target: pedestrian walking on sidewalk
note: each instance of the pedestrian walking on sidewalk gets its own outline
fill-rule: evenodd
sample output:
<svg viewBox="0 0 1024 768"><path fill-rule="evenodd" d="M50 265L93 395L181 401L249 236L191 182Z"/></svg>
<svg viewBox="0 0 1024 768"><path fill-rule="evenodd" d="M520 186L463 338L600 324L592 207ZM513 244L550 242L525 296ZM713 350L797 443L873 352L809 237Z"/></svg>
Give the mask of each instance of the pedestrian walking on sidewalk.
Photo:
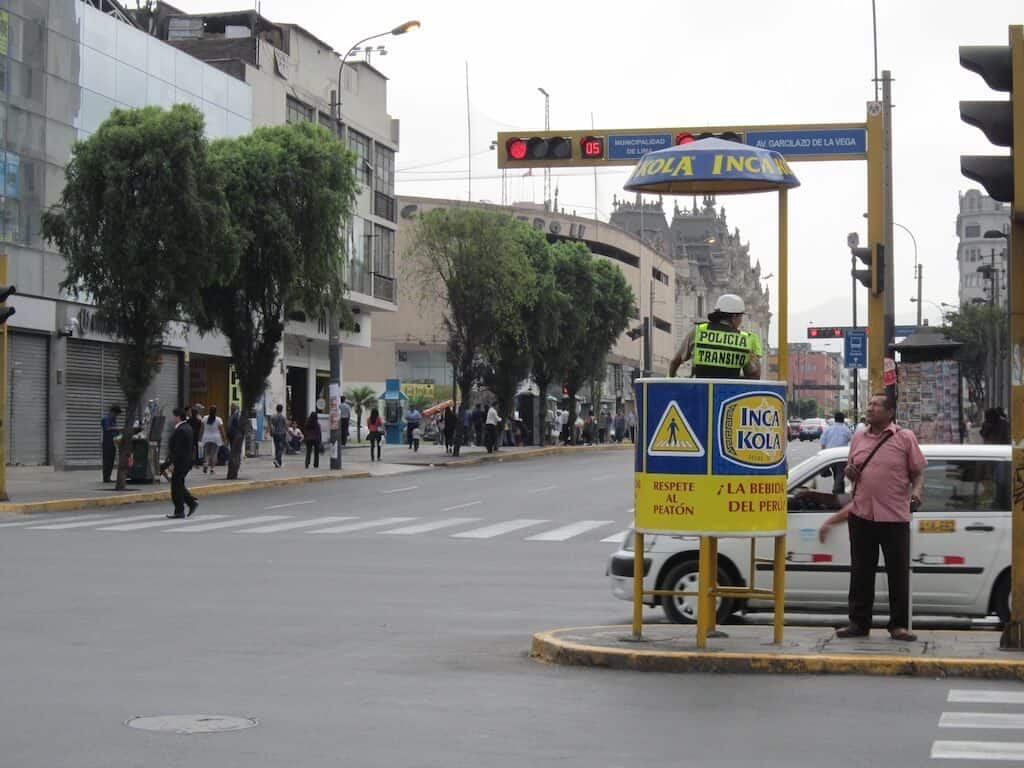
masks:
<svg viewBox="0 0 1024 768"><path fill-rule="evenodd" d="M367 420L368 437L370 444L371 462L375 460L381 460L381 443L383 436L384 425L377 408L373 408Z"/></svg>
<svg viewBox="0 0 1024 768"><path fill-rule="evenodd" d="M472 418L474 433L474 444L480 446L485 444L484 435L484 429L486 418L486 414L481 403L477 403L475 409L472 414Z"/></svg>
<svg viewBox="0 0 1024 768"><path fill-rule="evenodd" d="M626 427L626 420L622 410L618 410L614 420L614 443L621 443L625 437Z"/></svg>
<svg viewBox="0 0 1024 768"><path fill-rule="evenodd" d="M116 452L114 438L122 431L117 425L117 417L123 412L117 404L110 406L108 414L101 419L102 437L101 447L102 451L102 482L107 483L111 482L111 475L115 462Z"/></svg>
<svg viewBox="0 0 1024 768"><path fill-rule="evenodd" d="M456 425L456 416L452 406L447 406L444 411L443 421L444 441L446 452L451 453L454 440L454 436Z"/></svg>
<svg viewBox="0 0 1024 768"><path fill-rule="evenodd" d="M222 420L217 414L217 406L211 406L207 417L202 423L201 439L205 461L203 472L213 475L217 466L218 454L222 445L227 443L225 432Z"/></svg>
<svg viewBox="0 0 1024 768"><path fill-rule="evenodd" d="M322 441L322 432L317 411L313 410L310 414L304 426L303 433L303 437L306 447L306 451L305 468L308 469L310 465L310 459L313 459L314 468L318 468Z"/></svg>
<svg viewBox="0 0 1024 768"><path fill-rule="evenodd" d="M630 441L635 444L636 424L636 413L631 409L626 416L626 424L629 435Z"/></svg>
<svg viewBox="0 0 1024 768"><path fill-rule="evenodd" d="M351 415L351 406L346 402L346 398L343 394L340 398L338 411L339 415L340 439L341 446L347 445L348 434Z"/></svg>
<svg viewBox="0 0 1024 768"><path fill-rule="evenodd" d="M848 522L851 552L851 570L849 596L849 625L837 631L837 636L842 638L868 636L871 628L879 547L884 557L889 591L889 634L894 640L911 641L917 638L909 631L910 549L910 523L912 511L920 504L924 469L927 464L913 431L894 425L895 403L886 395L880 392L870 398L867 408L867 429L853 434L845 476L855 483Z"/></svg>
<svg viewBox="0 0 1024 768"><path fill-rule="evenodd" d="M193 466L200 466L203 462L203 456L201 450L201 438L203 426L202 415L204 408L202 404L197 403L192 406L187 420L192 434L194 443L193 450Z"/></svg>
<svg viewBox="0 0 1024 768"><path fill-rule="evenodd" d="M282 404L276 405L276 413L270 417L270 429L271 435L274 445L274 466L280 468L282 465L284 452L285 452L288 430L288 424L283 412L284 408Z"/></svg>
<svg viewBox="0 0 1024 768"><path fill-rule="evenodd" d="M176 407L173 411L174 427L168 445L168 456L161 465L161 473L171 468L171 497L173 504L173 513L165 516L170 519L191 517L195 512L199 502L188 490L185 485L185 479L193 464L194 439L190 425L186 422L186 411ZM187 504L188 508L187 516L183 510Z"/></svg>
<svg viewBox="0 0 1024 768"><path fill-rule="evenodd" d="M498 427L501 421L500 417L493 403L489 407L485 419L485 435L484 442L488 453L491 453L497 449Z"/></svg>
<svg viewBox="0 0 1024 768"><path fill-rule="evenodd" d="M406 433L407 449L413 449L413 431L420 427L421 416L420 412L414 406L410 406L406 411L404 415L404 419L406 424Z"/></svg>

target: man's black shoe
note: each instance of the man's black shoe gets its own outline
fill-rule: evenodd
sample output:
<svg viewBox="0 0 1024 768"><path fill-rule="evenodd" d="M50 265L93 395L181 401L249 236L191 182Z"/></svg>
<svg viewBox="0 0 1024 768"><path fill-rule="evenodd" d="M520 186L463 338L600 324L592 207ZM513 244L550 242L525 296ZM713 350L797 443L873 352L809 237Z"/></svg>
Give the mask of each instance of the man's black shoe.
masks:
<svg viewBox="0 0 1024 768"><path fill-rule="evenodd" d="M850 638L865 637L869 635L869 630L852 624L836 630L836 636L839 638Z"/></svg>
<svg viewBox="0 0 1024 768"><path fill-rule="evenodd" d="M189 506L188 511L186 517L191 517L195 512L200 502L196 501L195 503Z"/></svg>
<svg viewBox="0 0 1024 768"><path fill-rule="evenodd" d="M169 519L183 519L187 516L183 514L168 514L164 516Z"/></svg>

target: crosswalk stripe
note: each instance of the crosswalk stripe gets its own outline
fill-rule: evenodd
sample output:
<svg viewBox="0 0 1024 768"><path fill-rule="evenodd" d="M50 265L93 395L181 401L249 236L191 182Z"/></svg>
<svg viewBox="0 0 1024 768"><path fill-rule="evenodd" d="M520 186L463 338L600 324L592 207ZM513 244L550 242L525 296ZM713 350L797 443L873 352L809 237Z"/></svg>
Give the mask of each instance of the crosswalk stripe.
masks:
<svg viewBox="0 0 1024 768"><path fill-rule="evenodd" d="M466 508L484 503L481 499L472 501L440 509L443 512L448 512Z"/></svg>
<svg viewBox="0 0 1024 768"><path fill-rule="evenodd" d="M1024 759L1024 743L1016 742L970 741L961 741L937 740L932 744L931 759L990 760L1012 761Z"/></svg>
<svg viewBox="0 0 1024 768"><path fill-rule="evenodd" d="M380 527L400 523L417 519L416 517L389 517L371 521L367 521L305 532L309 534L332 534L353 532L376 527Z"/></svg>
<svg viewBox="0 0 1024 768"><path fill-rule="evenodd" d="M526 538L527 541L564 541L592 530L612 524L615 521L605 520L584 520L547 531Z"/></svg>
<svg viewBox="0 0 1024 768"><path fill-rule="evenodd" d="M392 529L377 532L381 534L398 535L411 535L418 534L469 523L477 522L479 518L471 517L469 518L451 518Z"/></svg>
<svg viewBox="0 0 1024 768"><path fill-rule="evenodd" d="M137 522L141 520L153 520L152 516L143 516L137 514L127 517L95 517L91 520L38 526L27 528L27 530L63 530L88 527L96 525L110 525L120 523Z"/></svg>
<svg viewBox="0 0 1024 768"><path fill-rule="evenodd" d="M138 522L99 528L96 530L105 531L110 531L125 532L181 524L178 520L165 519L143 522ZM226 515L204 515L203 520L210 520L223 518Z"/></svg>
<svg viewBox="0 0 1024 768"><path fill-rule="evenodd" d="M505 522L491 525L455 534L451 537L458 538L483 539L495 537L503 534L548 522L548 520L542 519L515 519Z"/></svg>
<svg viewBox="0 0 1024 768"><path fill-rule="evenodd" d="M601 540L602 543L622 543L628 531L628 529L619 532L611 536L609 536Z"/></svg>
<svg viewBox="0 0 1024 768"><path fill-rule="evenodd" d="M948 702L957 703L1013 704L1024 704L1024 692L1019 692L1000 690L966 689L951 689L948 696Z"/></svg>
<svg viewBox="0 0 1024 768"><path fill-rule="evenodd" d="M15 522L0 523L0 528L19 527L24 527L31 526L44 521L51 523L63 523L77 521L87 519L100 520L106 517L95 513L85 514L72 516L54 517L46 515L37 515Z"/></svg>
<svg viewBox="0 0 1024 768"><path fill-rule="evenodd" d="M939 728L973 728L996 729L1017 729L1024 728L1024 714L1010 713L978 712L942 712L939 723Z"/></svg>
<svg viewBox="0 0 1024 768"><path fill-rule="evenodd" d="M248 528L241 530L235 532L240 533L255 533L260 534L273 533L292 530L324 524L328 524L348 520L358 519L352 516L328 516L306 520L260 526L255 528Z"/></svg>
<svg viewBox="0 0 1024 768"><path fill-rule="evenodd" d="M242 526L262 522L267 522L278 520L288 519L290 515L264 515L205 524L195 524L187 521L180 527L170 529L164 532L181 532L196 533Z"/></svg>

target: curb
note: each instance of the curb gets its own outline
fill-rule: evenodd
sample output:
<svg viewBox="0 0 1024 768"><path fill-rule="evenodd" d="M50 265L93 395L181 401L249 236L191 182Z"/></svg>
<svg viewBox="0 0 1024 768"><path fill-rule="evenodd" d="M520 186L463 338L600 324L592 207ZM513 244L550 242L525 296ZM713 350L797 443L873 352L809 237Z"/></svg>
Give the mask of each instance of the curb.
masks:
<svg viewBox="0 0 1024 768"><path fill-rule="evenodd" d="M470 458L451 461L440 461L436 463L409 464L403 466L419 466L425 468L456 468L490 462L500 462L535 458L548 455L583 453L594 451L614 451L631 450L636 447L632 443L624 444L589 446L551 446L510 453L500 451L490 454L484 454Z"/></svg>
<svg viewBox="0 0 1024 768"><path fill-rule="evenodd" d="M23 514L39 512L61 512L82 509L125 506L135 504L170 500L170 488L166 490L138 492L123 495L62 499L20 503L5 502L0 504L0 512ZM343 471L338 474L303 476L266 480L233 481L220 484L201 485L189 489L193 495L200 498L270 488L346 479L360 479L370 477L369 471Z"/></svg>
<svg viewBox="0 0 1024 768"><path fill-rule="evenodd" d="M839 675L900 676L939 678L952 677L1009 680L1024 680L1024 660L947 657L908 657L891 655L815 654L789 654L717 652L670 652L614 649L566 641L556 637L557 633L572 630L561 629L537 633L533 636L530 655L533 659L552 664L647 672L815 675ZM622 625L623 634L628 634L631 628Z"/></svg>

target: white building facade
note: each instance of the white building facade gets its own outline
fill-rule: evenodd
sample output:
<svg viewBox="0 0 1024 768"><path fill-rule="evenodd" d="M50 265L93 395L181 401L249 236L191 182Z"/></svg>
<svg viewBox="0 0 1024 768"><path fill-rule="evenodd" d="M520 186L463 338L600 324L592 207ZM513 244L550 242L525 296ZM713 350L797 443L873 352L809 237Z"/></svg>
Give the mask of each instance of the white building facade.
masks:
<svg viewBox="0 0 1024 768"><path fill-rule="evenodd" d="M963 305L975 302L990 302L994 294L995 302L1005 306L1007 282L1007 240L1003 238L985 238L986 232L996 231L1008 236L1010 224L1010 210L1007 204L996 201L977 190L969 190L959 194L959 212L956 224L958 240L957 261L959 272L959 303Z"/></svg>

